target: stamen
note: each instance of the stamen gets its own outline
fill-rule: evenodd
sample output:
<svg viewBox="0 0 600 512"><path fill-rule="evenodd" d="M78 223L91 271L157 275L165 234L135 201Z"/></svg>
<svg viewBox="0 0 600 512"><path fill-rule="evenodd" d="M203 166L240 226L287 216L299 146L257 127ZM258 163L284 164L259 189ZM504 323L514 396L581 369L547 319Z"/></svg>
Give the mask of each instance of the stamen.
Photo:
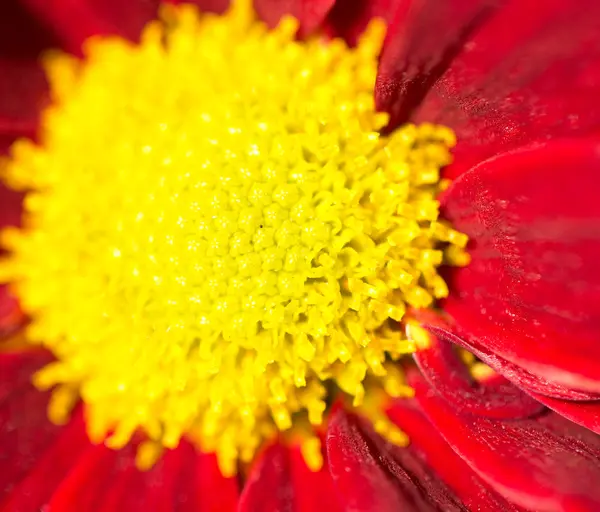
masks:
<svg viewBox="0 0 600 512"><path fill-rule="evenodd" d="M411 393L394 361L414 350L420 339L398 327L408 308L429 308L449 292L437 270L442 263L464 263L466 238L439 219L440 168L449 163L454 134L446 127L406 125L387 136L380 135L388 116L374 111L373 88L384 26L373 23L356 50L339 41L295 40L297 21L287 18L272 32L239 6L223 16L200 14L191 6L171 7L145 29L140 46L117 38L89 40L85 62L58 53L47 60L54 103L44 114L39 143L23 140L13 146L11 159L3 164L2 177L15 189L27 191L22 229L5 229L0 240L11 254L0 264L0 276L12 286L30 320L27 338L52 350L58 360L37 374L34 382L41 390L57 386L49 411L53 421L64 423L79 393L85 404L87 427L91 439L119 449L141 428L149 439L137 455L140 466L149 467L164 447L175 447L184 434L208 451L216 451L224 474L233 474L239 461L250 461L261 444L305 418L313 425L322 424L334 395L342 395L375 420L375 428L396 442L407 441L371 402L378 388L397 398ZM322 464L316 438L308 438L301 448L313 470Z"/></svg>

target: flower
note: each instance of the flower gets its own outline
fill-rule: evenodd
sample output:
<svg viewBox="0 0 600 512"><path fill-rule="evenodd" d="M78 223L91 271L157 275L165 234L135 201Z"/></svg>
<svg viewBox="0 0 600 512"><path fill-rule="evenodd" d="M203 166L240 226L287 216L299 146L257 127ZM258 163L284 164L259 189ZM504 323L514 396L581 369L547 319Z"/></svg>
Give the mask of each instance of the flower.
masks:
<svg viewBox="0 0 600 512"><path fill-rule="evenodd" d="M285 10L298 17L302 36L320 30L342 35L354 43L371 15L384 15L391 22L380 63L375 94L379 106L391 114L390 133L407 120L430 121L450 126L458 136L454 163L447 168L447 175L457 178L441 198L444 216L471 238L471 265L450 271L450 296L441 303L446 314L414 310L407 332L420 350L414 356L421 373L403 362L415 398L387 402L389 417L408 435L411 444L403 449L375 433L367 411L354 412L345 402L332 405L326 439L325 466L309 471L300 445L275 441L264 447L248 471L240 497L237 479L223 476L214 455L196 452L187 440L167 452L147 471L138 471L133 460L154 447L135 434L122 450L110 450L103 444L91 445L86 435L82 407L76 406L66 427L47 422L45 406L50 396L31 385L32 374L52 360L44 351L17 351L23 318L13 298L5 294L0 302L0 327L6 339L0 360L3 467L11 469L0 474L0 505L7 510L36 510L48 502L51 510L164 508L267 510L379 510L481 510L596 510L600 498L594 484L599 480L600 441L591 431L598 428L596 362L594 344L597 327L596 238L598 211L591 199L598 160L597 116L590 98L598 85L598 36L593 23L600 8L592 2L551 2L542 13L534 0L494 5L487 3L391 2L279 2L256 1L257 13L274 26ZM2 136L10 143L15 135L34 136L44 78L25 58L59 37L63 47L78 55L82 41L90 35L116 33L135 40L146 21L154 16L155 3L132 3L126 12L119 3L74 2L68 9L32 0L22 4L6 3L11 64L5 76L30 76L23 91L0 94ZM2 224L18 224L20 197L2 188ZM15 46L16 34L33 22L27 12L35 12L53 32L37 27L26 47ZM463 356L468 363L460 362L450 342L467 349L490 367ZM67 391L52 400L63 408L74 396ZM376 387L366 393L377 398Z"/></svg>

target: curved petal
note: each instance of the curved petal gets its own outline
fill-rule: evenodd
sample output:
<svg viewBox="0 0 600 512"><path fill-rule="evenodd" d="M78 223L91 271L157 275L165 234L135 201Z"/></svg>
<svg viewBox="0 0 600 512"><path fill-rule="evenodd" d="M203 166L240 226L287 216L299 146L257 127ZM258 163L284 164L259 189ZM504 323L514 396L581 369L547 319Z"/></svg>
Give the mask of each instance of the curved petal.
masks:
<svg viewBox="0 0 600 512"><path fill-rule="evenodd" d="M138 40L143 28L148 22L156 17L160 0L132 0L125 2L118 0L21 0L25 5L54 31L60 39L64 48L77 55L82 55L82 43L91 36L112 34L121 36L134 41Z"/></svg>
<svg viewBox="0 0 600 512"><path fill-rule="evenodd" d="M282 511L309 512L315 510L341 511L333 486L331 478L326 468L314 473L306 465L299 450L295 448L289 448L280 443L275 443L266 448L254 465L249 476L240 499L238 510L242 512L277 512Z"/></svg>
<svg viewBox="0 0 600 512"><path fill-rule="evenodd" d="M538 511L580 511L597 510L600 506L600 488L596 485L600 480L600 438L591 432L574 425L552 412L534 419L497 421L470 415L459 415L438 395L430 389L421 376L414 372L410 381L416 392L416 399L430 420L458 455L485 481L495 490L514 503Z"/></svg>
<svg viewBox="0 0 600 512"><path fill-rule="evenodd" d="M415 319L432 334L438 339L465 349L473 354L497 373L531 395L534 393L556 398L572 401L587 401L600 399L600 395L597 393L570 388L531 373L515 364L504 359L480 344L476 339L468 338L466 334L459 331L458 327L448 316L429 311L420 310L411 312Z"/></svg>
<svg viewBox="0 0 600 512"><path fill-rule="evenodd" d="M531 395L546 406L569 420L594 432L600 435L600 400L588 401L575 401L563 400L542 395L541 394L531 393Z"/></svg>
<svg viewBox="0 0 600 512"><path fill-rule="evenodd" d="M462 413L469 413L492 418L515 418L528 417L543 411L543 406L538 402L513 385L505 379L492 385L484 383L478 383L471 377L466 366L460 361L449 343L438 338L431 332L428 348L420 350L413 355L414 360L432 388L456 409Z"/></svg>
<svg viewBox="0 0 600 512"><path fill-rule="evenodd" d="M531 373L524 369L504 359L473 340L460 335L456 331L448 330L439 326L427 325L427 329L440 338L468 350L495 371L529 394L535 393L550 397L574 401L587 401L599 399L600 395L597 393L570 388Z"/></svg>
<svg viewBox="0 0 600 512"><path fill-rule="evenodd" d="M400 32L383 55L380 83L382 88L381 96L394 98L396 110L407 114L416 104L411 92L415 87L424 89L419 107L412 117L417 122L428 121L447 125L454 129L459 141L455 149L455 163L449 171L454 177L478 162L504 151L553 138L586 135L600 131L600 111L589 106L595 104L600 83L600 33L596 24L600 14L600 4L594 0L547 0L541 9L539 0L509 0L497 3L502 7L494 11L477 30L462 38L453 58L435 67L441 56L452 51L454 20L446 27L427 20L423 31ZM426 63L416 69L411 65L415 61L408 51L400 52L400 61L393 45L412 49L429 36L436 40L437 46L424 47L416 53ZM391 71L399 78L391 84L384 79ZM435 21L438 1L427 16ZM459 2L447 2L454 9ZM449 20L461 19L452 13ZM484 2L463 2L472 5Z"/></svg>
<svg viewBox="0 0 600 512"><path fill-rule="evenodd" d="M396 512L400 510L418 510L424 512L442 510L447 512L464 510L459 500L427 465L410 448L402 449L385 441L360 420L340 407L331 417L327 438L327 448L331 472L341 499L348 510L358 510L366 512Z"/></svg>
<svg viewBox="0 0 600 512"><path fill-rule="evenodd" d="M271 27L276 26L282 17L287 14L292 15L300 21L299 36L305 36L315 31L324 21L328 13L334 5L336 0L254 0L254 6L258 15L262 19Z"/></svg>
<svg viewBox="0 0 600 512"><path fill-rule="evenodd" d="M476 510L480 512L495 512L521 510L518 506L512 505L501 496L488 487L450 447L431 423L425 417L414 400L401 399L395 401L388 412L389 417L409 436L411 449L417 452L426 464L432 468L457 495L465 506L470 510Z"/></svg>
<svg viewBox="0 0 600 512"><path fill-rule="evenodd" d="M472 260L469 266L454 271L449 284L453 291L444 306L469 341L547 381L572 389L599 393L600 389L600 268L597 264L600 258L600 203L597 199L600 167L600 143L592 141L567 141L519 151L486 161L456 180L442 199L444 215L455 228L469 234Z"/></svg>

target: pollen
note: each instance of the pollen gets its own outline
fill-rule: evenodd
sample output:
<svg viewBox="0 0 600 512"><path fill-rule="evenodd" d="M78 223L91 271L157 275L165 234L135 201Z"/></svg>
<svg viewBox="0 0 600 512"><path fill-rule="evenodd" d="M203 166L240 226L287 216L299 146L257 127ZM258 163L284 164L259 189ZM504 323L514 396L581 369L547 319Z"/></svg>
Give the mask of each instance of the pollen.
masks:
<svg viewBox="0 0 600 512"><path fill-rule="evenodd" d="M158 21L148 24L138 45L118 38L89 39L83 61L62 54L48 55L46 62L53 102L45 111L37 141L19 140L1 166L2 177L12 188L26 192L22 227L4 230L0 238L8 254L0 263L0 281L9 282L30 320L26 333L30 342L50 349L57 359L35 375L36 387L55 390L49 412L54 422L64 422L78 397L83 400L90 439L118 449L140 430L147 438L138 456L141 466L150 466L164 448L174 447L184 435L204 450L216 452L223 473L234 474L239 462L251 460L263 443L299 424L322 426L334 399L366 411L370 388L398 397L411 394L395 361L416 349L403 327L407 309L432 307L449 292L437 267L464 260L466 237L438 219L438 195L445 186L438 170L449 162L454 135L447 127L409 124L386 136L380 133L388 117L374 110L373 89L384 27L375 22L354 49L341 41L316 38L300 42L295 37L297 22L289 17L270 31L239 3L223 16L202 14L189 6L168 7ZM302 449L314 470L322 464L317 438L308 434ZM376 429L403 443L404 436L378 417Z"/></svg>

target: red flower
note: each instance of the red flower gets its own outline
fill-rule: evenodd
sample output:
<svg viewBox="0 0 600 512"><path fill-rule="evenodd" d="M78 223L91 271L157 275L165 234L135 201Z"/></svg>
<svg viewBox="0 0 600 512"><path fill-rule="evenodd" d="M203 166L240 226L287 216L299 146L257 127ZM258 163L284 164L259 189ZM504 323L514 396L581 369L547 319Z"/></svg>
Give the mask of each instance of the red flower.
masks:
<svg viewBox="0 0 600 512"><path fill-rule="evenodd" d="M449 125L458 136L454 162L446 171L455 180L442 199L445 217L470 237L471 265L450 272L450 297L443 302L444 316L416 315L431 334L430 346L414 356L421 373L409 369L416 399L395 401L388 414L412 439L409 448L395 447L376 434L368 423L337 405L326 433L326 469L311 473L297 450L276 442L262 451L243 483L221 476L214 455L199 454L185 440L145 473L134 468L134 455L139 439L118 452L88 441L79 409L66 427L53 426L46 418L47 395L31 385L31 374L50 360L44 352L21 352L8 345L0 355L0 510L83 510L339 510L592 510L600 508L600 413L600 270L600 203L594 199L600 162L600 112L595 107L600 86L600 4L590 0L552 0L541 6L538 0L491 2L419 0L255 0L257 12L271 25L289 11L301 21L300 35L322 30L354 40L371 16L382 15L391 22L377 77L376 101L392 116L389 130L410 119ZM46 82L35 61L40 50L57 45L78 55L83 41L91 35L114 33L135 40L144 24L156 15L158 2L101 0L8 0L0 8L0 151L4 151L17 136L35 136L38 112L45 103ZM0 288L0 343L16 331L23 319L14 300ZM474 381L449 345L463 346L501 375ZM0 186L0 225L18 225L20 197ZM223 10L225 1L197 1L203 9Z"/></svg>

